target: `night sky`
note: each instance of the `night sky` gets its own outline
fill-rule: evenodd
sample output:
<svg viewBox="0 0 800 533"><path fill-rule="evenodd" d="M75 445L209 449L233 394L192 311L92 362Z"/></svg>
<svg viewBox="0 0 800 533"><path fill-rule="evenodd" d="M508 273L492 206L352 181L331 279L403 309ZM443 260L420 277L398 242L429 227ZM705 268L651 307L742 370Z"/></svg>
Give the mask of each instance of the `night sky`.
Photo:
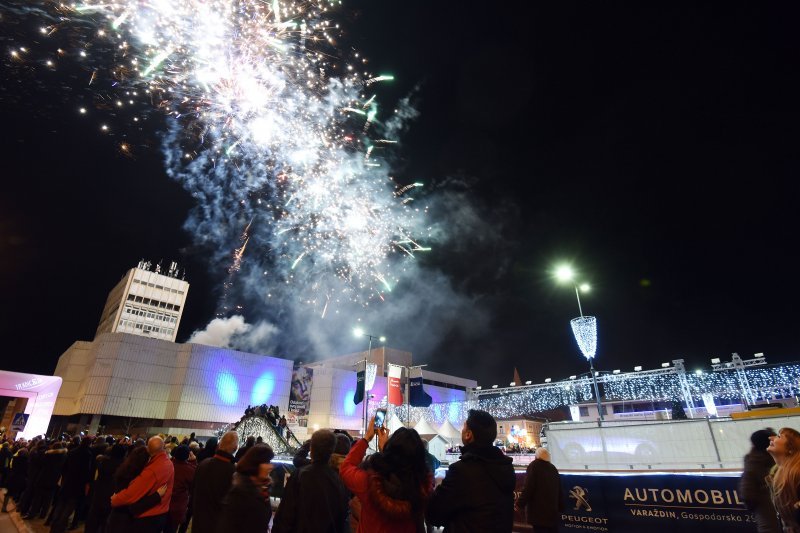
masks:
<svg viewBox="0 0 800 533"><path fill-rule="evenodd" d="M464 300L434 322L413 314L382 321L393 296L361 313L368 328L389 338L388 346L414 351L416 361L438 371L476 379L482 385L510 382L516 366L523 380L561 379L588 370L568 327L577 310L573 288L556 285L551 274L555 264L569 260L594 290L582 298L584 312L599 318L598 370L650 368L682 356L692 369L736 351L745 358L762 351L774 363L798 359L794 311L798 294L796 208L800 162L800 51L794 14L772 4L678 5L585 3L519 7L481 2L389 4L347 0L337 14L348 43L369 57L371 69L396 76L377 96L389 105L408 95L419 114L400 140L393 173L401 184L419 180L432 190L450 192L474 215L470 223L453 224L451 236L417 259L426 271L440 273ZM10 51L24 45L39 51L52 47L37 33L40 22L0 2L0 87L2 182L0 197L0 283L4 369L49 374L72 341L92 339L108 290L141 259L179 261L191 286L178 341L208 324L218 310L224 271L206 261L206 253L182 227L195 200L165 173L159 138L168 119L141 103L135 110L144 120L132 129L123 113L99 105L84 71L67 60L55 70L11 58ZM325 354L286 349L294 344L285 338L277 355L305 361ZM364 343L347 335L334 355L365 348ZM98 130L104 121L115 125L110 135ZM128 153L119 149L122 139L134 148ZM424 297L427 287L407 287ZM88 104L90 118L76 111Z"/></svg>

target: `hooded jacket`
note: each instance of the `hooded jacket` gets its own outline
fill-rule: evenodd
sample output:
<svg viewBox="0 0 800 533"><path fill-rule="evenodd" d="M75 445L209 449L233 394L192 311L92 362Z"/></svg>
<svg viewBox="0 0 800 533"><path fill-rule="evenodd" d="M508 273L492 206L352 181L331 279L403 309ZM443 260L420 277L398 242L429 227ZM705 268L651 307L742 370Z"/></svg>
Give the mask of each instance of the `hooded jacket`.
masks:
<svg viewBox="0 0 800 533"><path fill-rule="evenodd" d="M353 446L338 471L346 488L355 494L361 504L358 533L396 533L417 532L422 526L422 515L414 516L411 502L397 497L401 489L394 478L387 479L372 470L358 468L366 452L368 442L364 439L360 439ZM429 497L434 479L429 475L425 483L419 488L423 501Z"/></svg>
<svg viewBox="0 0 800 533"><path fill-rule="evenodd" d="M445 533L466 532L484 533L493 532L512 532L513 520L514 491L516 483L516 477L510 457L505 456L501 450L491 445L479 445L472 443L463 447L461 459L450 466L442 483L436 488L428 506L427 515L428 523L437 526L445 526Z"/></svg>
<svg viewBox="0 0 800 533"><path fill-rule="evenodd" d="M43 489L52 489L57 487L67 455L67 449L65 448L46 450L43 458L40 472L37 481L37 485Z"/></svg>

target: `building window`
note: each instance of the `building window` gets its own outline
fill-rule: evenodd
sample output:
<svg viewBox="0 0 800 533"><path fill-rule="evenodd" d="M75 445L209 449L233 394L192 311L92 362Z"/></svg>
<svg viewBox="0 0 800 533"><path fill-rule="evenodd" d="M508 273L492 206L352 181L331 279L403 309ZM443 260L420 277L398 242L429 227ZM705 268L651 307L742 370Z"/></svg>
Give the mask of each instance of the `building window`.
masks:
<svg viewBox="0 0 800 533"><path fill-rule="evenodd" d="M579 411L581 417L588 417L589 415L589 411L587 406L580 406Z"/></svg>
<svg viewBox="0 0 800 533"><path fill-rule="evenodd" d="M142 297L140 296L135 296L135 302L138 303L142 303Z"/></svg>

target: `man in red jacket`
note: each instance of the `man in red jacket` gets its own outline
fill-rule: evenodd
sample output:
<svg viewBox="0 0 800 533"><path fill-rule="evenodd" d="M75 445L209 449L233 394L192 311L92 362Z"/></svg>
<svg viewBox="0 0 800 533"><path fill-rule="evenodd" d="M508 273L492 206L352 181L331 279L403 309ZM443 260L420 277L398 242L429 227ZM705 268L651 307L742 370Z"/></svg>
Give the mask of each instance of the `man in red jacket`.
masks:
<svg viewBox="0 0 800 533"><path fill-rule="evenodd" d="M143 497L154 493L163 485L167 485L166 493L162 497L160 503L135 517L135 530L142 533L157 533L161 531L165 524L169 508L174 481L174 468L165 451L165 443L161 437L155 436L148 441L147 448L151 458L149 462L141 473L129 484L127 488L113 495L111 499L112 508L133 504Z"/></svg>

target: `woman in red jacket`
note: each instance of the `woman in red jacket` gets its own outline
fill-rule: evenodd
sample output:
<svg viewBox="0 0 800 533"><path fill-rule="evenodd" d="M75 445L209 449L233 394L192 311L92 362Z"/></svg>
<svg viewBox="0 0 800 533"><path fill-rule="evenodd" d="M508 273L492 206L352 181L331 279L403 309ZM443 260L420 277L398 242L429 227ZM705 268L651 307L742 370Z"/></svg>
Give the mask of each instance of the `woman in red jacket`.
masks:
<svg viewBox="0 0 800 533"><path fill-rule="evenodd" d="M358 533L414 533L425 530L423 525L425 506L433 488L433 478L426 465L424 444L414 429L400 428L389 438L387 428L378 428L377 433L380 452L372 455L361 466L369 442L376 434L373 418L369 425L365 437L354 444L339 470L342 480L347 488L356 495L361 505Z"/></svg>

